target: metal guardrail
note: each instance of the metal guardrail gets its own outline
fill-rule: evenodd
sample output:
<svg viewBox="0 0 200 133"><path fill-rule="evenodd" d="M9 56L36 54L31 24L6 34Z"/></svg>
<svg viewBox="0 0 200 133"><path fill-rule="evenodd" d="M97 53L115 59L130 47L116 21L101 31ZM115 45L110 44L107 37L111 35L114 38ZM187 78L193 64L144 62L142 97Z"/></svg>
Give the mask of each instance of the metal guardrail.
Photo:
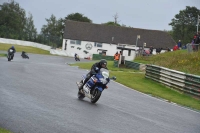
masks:
<svg viewBox="0 0 200 133"><path fill-rule="evenodd" d="M116 61L114 60L113 66L116 67L118 67L118 61Z"/></svg>
<svg viewBox="0 0 200 133"><path fill-rule="evenodd" d="M115 60L114 59L114 56L106 56L99 54L93 54L93 60L98 60L105 59L111 61Z"/></svg>
<svg viewBox="0 0 200 133"><path fill-rule="evenodd" d="M125 67L128 68L134 69L137 70L145 71L146 67L146 65L144 64L139 63L125 60ZM114 61L113 65L114 67L118 67L118 61Z"/></svg>
<svg viewBox="0 0 200 133"><path fill-rule="evenodd" d="M133 62L131 61L126 61L125 59L125 66L128 68L132 68L138 70L139 70L140 67L140 63Z"/></svg>
<svg viewBox="0 0 200 133"><path fill-rule="evenodd" d="M186 44L186 45L188 53L195 52L193 51L198 51L199 49L199 44L193 44L190 43Z"/></svg>
<svg viewBox="0 0 200 133"><path fill-rule="evenodd" d="M172 88L176 89L185 93L187 93L197 97L200 98L200 76L188 74L181 72L173 70L167 68L161 67L154 65L145 65L147 66L146 69L145 77L156 81L166 85Z"/></svg>

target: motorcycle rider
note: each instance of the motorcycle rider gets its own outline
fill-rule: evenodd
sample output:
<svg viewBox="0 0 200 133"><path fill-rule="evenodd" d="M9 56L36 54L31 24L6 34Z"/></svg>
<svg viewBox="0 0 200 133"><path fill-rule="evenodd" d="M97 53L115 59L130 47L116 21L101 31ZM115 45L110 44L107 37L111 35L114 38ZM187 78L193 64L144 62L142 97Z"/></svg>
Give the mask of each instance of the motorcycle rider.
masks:
<svg viewBox="0 0 200 133"><path fill-rule="evenodd" d="M107 69L107 61L105 59L101 59L100 61L92 65L90 72L88 73L84 81L84 83L79 86L79 90L81 90L87 81L94 75L99 71L97 70L101 70L99 69L103 68ZM81 80L81 82L79 84L83 82L83 80Z"/></svg>
<svg viewBox="0 0 200 133"><path fill-rule="evenodd" d="M76 52L74 56L76 61L79 60L79 57L77 53Z"/></svg>
<svg viewBox="0 0 200 133"><path fill-rule="evenodd" d="M14 54L16 51L14 46L11 46L8 50L8 54L11 48L13 50L13 54L11 58L12 61L14 57Z"/></svg>

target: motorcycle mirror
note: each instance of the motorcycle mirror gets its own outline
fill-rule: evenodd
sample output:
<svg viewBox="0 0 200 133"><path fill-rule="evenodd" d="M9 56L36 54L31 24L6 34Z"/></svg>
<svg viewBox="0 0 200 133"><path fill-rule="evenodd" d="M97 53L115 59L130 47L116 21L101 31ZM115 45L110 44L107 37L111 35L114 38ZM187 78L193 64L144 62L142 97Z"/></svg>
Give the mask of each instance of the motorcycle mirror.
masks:
<svg viewBox="0 0 200 133"><path fill-rule="evenodd" d="M114 76L109 79L116 80L116 77Z"/></svg>

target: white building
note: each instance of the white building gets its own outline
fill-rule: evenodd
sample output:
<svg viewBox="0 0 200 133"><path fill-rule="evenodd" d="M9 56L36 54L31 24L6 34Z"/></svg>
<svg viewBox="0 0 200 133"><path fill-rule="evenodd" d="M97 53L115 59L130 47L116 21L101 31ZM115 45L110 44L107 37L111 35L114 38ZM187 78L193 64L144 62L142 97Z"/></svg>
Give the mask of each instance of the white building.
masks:
<svg viewBox="0 0 200 133"><path fill-rule="evenodd" d="M168 47L172 48L175 44L175 42L165 31L150 30L131 28L113 26L109 26L101 24L94 24L83 22L70 21L68 20L65 24L65 29L64 33L63 40L62 50L67 52L68 54L72 56L76 53L82 58L92 57L93 54L105 53L106 55L113 56L118 51L119 53L120 49L117 48L120 47L124 47L125 50L123 50L123 56L125 56L125 60L133 60L135 56L135 50L139 49L139 47L143 47L144 42L146 45L145 49L146 48L150 48L148 47L153 46L154 48L158 48L162 47L164 49ZM136 41L136 39L139 34L141 38ZM138 47L135 47L137 42Z"/></svg>

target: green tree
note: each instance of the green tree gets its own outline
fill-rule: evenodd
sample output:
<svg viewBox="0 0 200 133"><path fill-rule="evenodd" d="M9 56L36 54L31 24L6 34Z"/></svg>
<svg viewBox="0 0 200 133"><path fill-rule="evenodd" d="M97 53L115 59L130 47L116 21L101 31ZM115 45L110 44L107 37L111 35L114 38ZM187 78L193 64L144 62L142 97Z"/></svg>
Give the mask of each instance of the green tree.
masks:
<svg viewBox="0 0 200 133"><path fill-rule="evenodd" d="M92 23L92 20L82 14L78 13L73 13L66 16L68 17L65 17L65 20L70 20L83 22L87 22Z"/></svg>
<svg viewBox="0 0 200 133"><path fill-rule="evenodd" d="M185 43L190 43L193 37L196 32L197 16L200 15L200 10L195 7L186 6L186 9L180 11L178 15L177 13L174 18L173 18L171 23L168 24L172 26L173 33L172 31L172 35L175 41L182 40L182 43L187 44Z"/></svg>
<svg viewBox="0 0 200 133"><path fill-rule="evenodd" d="M56 44L57 47L61 46L62 42L61 41L61 37L62 35L61 30L64 26L63 21L63 19L61 19L57 20L55 16L54 17L53 13L49 19L46 19L47 23L47 24L42 26L41 33L41 35L43 35L44 44L45 43L52 46L53 48ZM41 36L40 38L42 38Z"/></svg>
<svg viewBox="0 0 200 133"><path fill-rule="evenodd" d="M13 0L9 3L4 2L2 6L1 4L0 15L0 36L3 37L17 39L22 39L23 37L24 30L24 26L26 22L26 14L24 9L20 7L18 3L14 2L14 0Z"/></svg>
<svg viewBox="0 0 200 133"><path fill-rule="evenodd" d="M164 32L166 32L173 37L173 30L164 30Z"/></svg>
<svg viewBox="0 0 200 133"><path fill-rule="evenodd" d="M24 29L25 35L25 40L32 41L36 41L37 30L34 25L33 17L31 13L28 14L30 15L26 18L25 31Z"/></svg>
<svg viewBox="0 0 200 133"><path fill-rule="evenodd" d="M120 24L110 21L102 24L106 25L117 26L122 26Z"/></svg>
<svg viewBox="0 0 200 133"><path fill-rule="evenodd" d="M109 21L105 23L102 24L106 25L117 26L121 26L118 21L118 13L117 13L112 17L114 17L114 21ZM126 25L122 24L122 27L126 27Z"/></svg>
<svg viewBox="0 0 200 133"><path fill-rule="evenodd" d="M52 14L50 18L48 20L47 18L45 19L47 22L47 23L45 26L44 24L41 30L42 33L44 34L55 35L53 36L57 35L57 31L56 30L57 26L57 22L56 17Z"/></svg>

